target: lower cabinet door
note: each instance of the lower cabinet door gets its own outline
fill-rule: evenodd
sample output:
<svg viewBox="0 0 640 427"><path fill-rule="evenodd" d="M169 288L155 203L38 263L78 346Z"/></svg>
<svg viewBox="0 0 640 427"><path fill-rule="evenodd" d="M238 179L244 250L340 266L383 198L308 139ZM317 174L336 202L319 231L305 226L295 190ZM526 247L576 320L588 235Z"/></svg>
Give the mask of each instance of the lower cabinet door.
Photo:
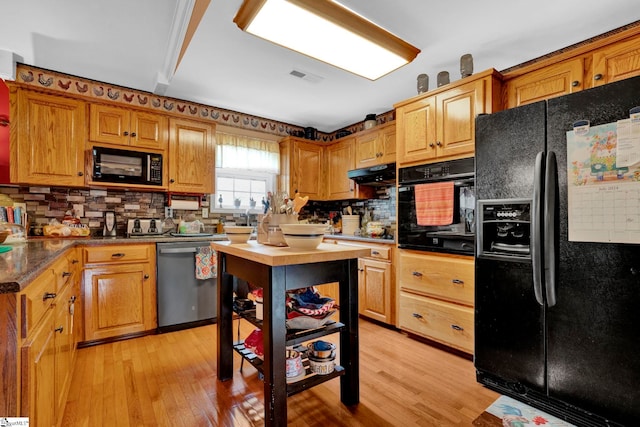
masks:
<svg viewBox="0 0 640 427"><path fill-rule="evenodd" d="M140 264L112 265L84 270L84 291L85 341L97 340L147 331L157 327L156 304L156 293L154 277L149 262Z"/></svg>
<svg viewBox="0 0 640 427"><path fill-rule="evenodd" d="M474 316L472 308L451 303L431 298L416 295L400 291L400 305L399 328L433 340L469 353L473 353L474 337Z"/></svg>
<svg viewBox="0 0 640 427"><path fill-rule="evenodd" d="M56 425L55 392L55 342L53 326L53 316L51 312L45 319L38 329L32 334L22 347L22 356L23 372L22 381L27 383L23 389L27 391L27 395L22 395L22 416L29 416L30 424L39 427L50 427Z"/></svg>

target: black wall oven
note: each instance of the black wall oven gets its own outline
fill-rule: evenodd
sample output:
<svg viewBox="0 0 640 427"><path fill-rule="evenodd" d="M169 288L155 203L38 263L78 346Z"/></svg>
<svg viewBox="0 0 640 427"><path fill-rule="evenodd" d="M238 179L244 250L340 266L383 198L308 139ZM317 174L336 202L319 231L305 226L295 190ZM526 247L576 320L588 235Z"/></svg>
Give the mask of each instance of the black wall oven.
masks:
<svg viewBox="0 0 640 427"><path fill-rule="evenodd" d="M399 248L473 255L475 243L475 202L474 179L474 158L467 158L408 167L399 169L397 198L398 202L398 244ZM449 190L443 193L448 199L441 200L451 211L450 220L436 222L432 224L420 217L420 211L431 205L428 200L425 208L424 194L425 184L450 183L443 186Z"/></svg>

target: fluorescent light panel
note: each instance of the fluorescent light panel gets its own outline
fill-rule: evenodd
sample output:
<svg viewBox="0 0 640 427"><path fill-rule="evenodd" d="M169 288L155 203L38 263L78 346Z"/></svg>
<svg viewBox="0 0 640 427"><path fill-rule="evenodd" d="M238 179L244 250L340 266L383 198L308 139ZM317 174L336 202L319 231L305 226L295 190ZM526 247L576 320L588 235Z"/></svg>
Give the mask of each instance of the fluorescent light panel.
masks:
<svg viewBox="0 0 640 427"><path fill-rule="evenodd" d="M245 0L234 20L240 28L252 34L311 57L372 80L375 80L412 61L420 51L377 25L335 2L330 0Z"/></svg>

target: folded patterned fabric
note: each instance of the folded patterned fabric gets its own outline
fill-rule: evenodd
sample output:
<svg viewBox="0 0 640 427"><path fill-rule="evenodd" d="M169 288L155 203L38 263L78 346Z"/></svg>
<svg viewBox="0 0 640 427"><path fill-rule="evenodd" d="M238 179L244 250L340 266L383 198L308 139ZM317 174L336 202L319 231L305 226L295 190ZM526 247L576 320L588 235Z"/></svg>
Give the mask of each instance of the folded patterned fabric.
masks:
<svg viewBox="0 0 640 427"><path fill-rule="evenodd" d="M313 316L324 314L331 310L335 304L335 300L331 298L321 296L314 287L309 287L301 291L287 294L287 305L290 310L294 310L306 315Z"/></svg>

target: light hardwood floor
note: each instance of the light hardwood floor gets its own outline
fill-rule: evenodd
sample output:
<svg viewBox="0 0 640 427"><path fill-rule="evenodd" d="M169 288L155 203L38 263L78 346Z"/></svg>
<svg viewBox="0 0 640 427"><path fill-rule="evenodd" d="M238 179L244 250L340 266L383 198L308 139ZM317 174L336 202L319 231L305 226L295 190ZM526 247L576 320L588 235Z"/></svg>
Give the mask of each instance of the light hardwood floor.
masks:
<svg viewBox="0 0 640 427"><path fill-rule="evenodd" d="M181 331L150 336L80 349L62 424L66 427L87 426L183 426L188 427L249 425L238 413L251 411L250 404L259 411L263 402L262 384L255 369L246 362L240 373L240 357L234 354L234 379L220 383L216 376L216 333L215 324ZM499 396L476 383L472 361L412 339L399 332L362 320L360 324L360 404L348 408L339 401L339 378L288 398L288 426L404 426L467 426ZM244 339L254 328L242 320L240 337ZM234 336L236 331L238 321L234 321Z"/></svg>

